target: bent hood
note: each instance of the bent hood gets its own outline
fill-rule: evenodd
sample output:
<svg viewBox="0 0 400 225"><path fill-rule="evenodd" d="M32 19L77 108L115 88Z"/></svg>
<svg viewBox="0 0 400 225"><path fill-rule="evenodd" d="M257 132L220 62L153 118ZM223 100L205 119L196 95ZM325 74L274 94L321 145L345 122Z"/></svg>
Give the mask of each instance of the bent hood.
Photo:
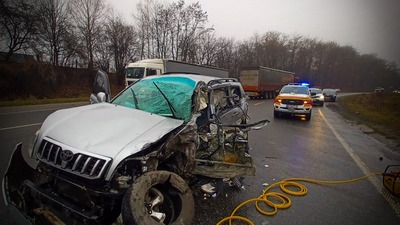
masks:
<svg viewBox="0 0 400 225"><path fill-rule="evenodd" d="M179 120L161 116L138 110L106 103L96 104L73 108L56 111L46 119L41 128L41 140L45 137L49 138L80 151L88 152L112 158L113 159L134 154L142 149L144 145L157 141L174 129L183 124L183 120Z"/></svg>

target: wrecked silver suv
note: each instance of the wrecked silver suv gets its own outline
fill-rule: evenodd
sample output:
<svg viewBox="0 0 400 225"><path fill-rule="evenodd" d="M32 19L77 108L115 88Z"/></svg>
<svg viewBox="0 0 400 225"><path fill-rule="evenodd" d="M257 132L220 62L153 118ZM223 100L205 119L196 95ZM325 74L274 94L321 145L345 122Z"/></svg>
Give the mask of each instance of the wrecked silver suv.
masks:
<svg viewBox="0 0 400 225"><path fill-rule="evenodd" d="M20 216L19 220L28 224L131 224L143 225L164 224L191 224L194 211L193 191L204 191L210 194L216 191L212 185L215 180L234 180L242 176L254 175L255 169L248 151L248 130L259 129L270 121L265 120L252 124L248 123L246 96L239 82L231 78L221 79L207 76L176 74L146 77L129 86L108 103L110 97L108 75L100 70L96 78L91 99L92 104L74 108L59 110L50 115L43 123L28 153L35 162L33 166L27 164L23 157L21 143L16 146L7 171L3 179L3 195L9 211L16 216Z"/></svg>

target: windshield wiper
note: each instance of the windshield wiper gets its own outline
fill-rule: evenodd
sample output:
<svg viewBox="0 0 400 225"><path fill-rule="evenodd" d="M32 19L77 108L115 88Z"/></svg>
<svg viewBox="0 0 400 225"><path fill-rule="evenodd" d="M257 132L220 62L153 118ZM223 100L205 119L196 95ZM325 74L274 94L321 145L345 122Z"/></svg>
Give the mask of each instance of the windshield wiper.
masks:
<svg viewBox="0 0 400 225"><path fill-rule="evenodd" d="M164 98L167 102L171 112L174 118L179 118L176 116L176 112L177 112L172 104L162 91L154 81L153 83L155 86L159 91Z"/></svg>
<svg viewBox="0 0 400 225"><path fill-rule="evenodd" d="M137 98L135 93L132 87L131 89L132 94L134 105L135 103L135 108L138 109L139 109L138 104Z"/></svg>

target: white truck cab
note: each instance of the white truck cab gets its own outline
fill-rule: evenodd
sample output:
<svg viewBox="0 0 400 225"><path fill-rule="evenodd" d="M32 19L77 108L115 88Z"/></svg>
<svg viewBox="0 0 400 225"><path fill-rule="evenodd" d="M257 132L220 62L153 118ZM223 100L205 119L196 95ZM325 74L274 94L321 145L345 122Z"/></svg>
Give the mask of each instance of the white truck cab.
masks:
<svg viewBox="0 0 400 225"><path fill-rule="evenodd" d="M141 60L134 63L130 63L126 66L125 71L125 79L126 85L128 85L138 80L147 76L156 75L160 75L165 72L164 71L164 66L163 61L165 60L159 59L148 59L144 60Z"/></svg>

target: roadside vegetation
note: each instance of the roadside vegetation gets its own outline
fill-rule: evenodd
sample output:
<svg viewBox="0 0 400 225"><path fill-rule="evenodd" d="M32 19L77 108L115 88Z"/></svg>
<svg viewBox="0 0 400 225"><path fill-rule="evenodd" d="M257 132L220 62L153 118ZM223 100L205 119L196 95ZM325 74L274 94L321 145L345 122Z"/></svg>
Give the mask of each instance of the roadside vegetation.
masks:
<svg viewBox="0 0 400 225"><path fill-rule="evenodd" d="M400 93L394 93L380 94L372 93L370 94L365 94L345 96L339 97L336 105L330 104L328 107L337 112L345 119L353 122L357 124L363 124L371 128L374 132L382 135L386 138L394 142L395 148L400 148Z"/></svg>

